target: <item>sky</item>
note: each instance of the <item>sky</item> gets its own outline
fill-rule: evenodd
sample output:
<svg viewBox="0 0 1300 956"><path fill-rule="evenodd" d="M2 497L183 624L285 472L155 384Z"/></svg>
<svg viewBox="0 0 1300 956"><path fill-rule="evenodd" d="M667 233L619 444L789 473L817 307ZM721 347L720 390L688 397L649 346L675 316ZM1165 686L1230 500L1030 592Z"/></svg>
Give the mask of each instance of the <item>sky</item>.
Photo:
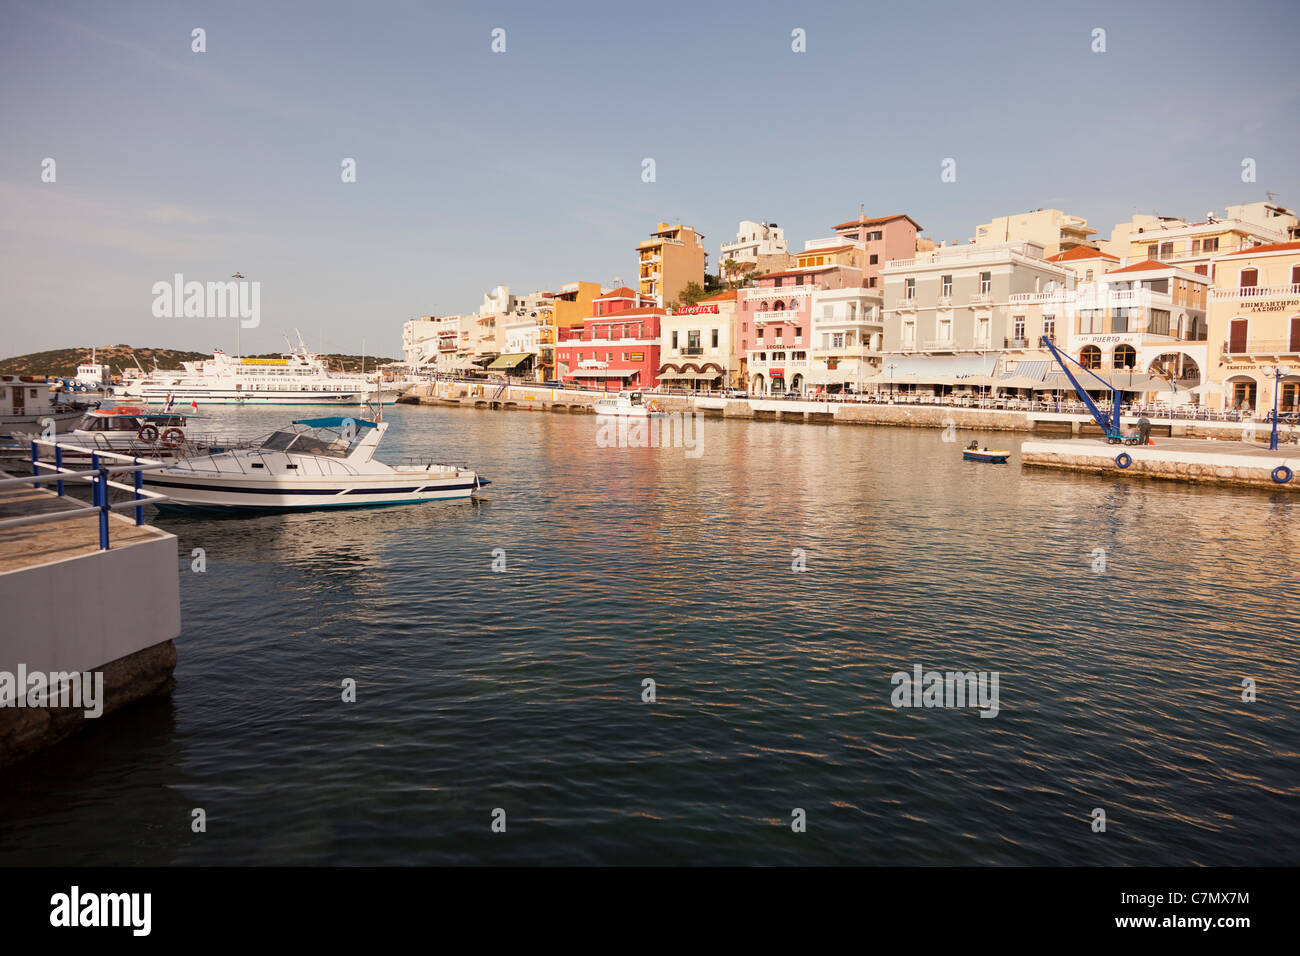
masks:
<svg viewBox="0 0 1300 956"><path fill-rule="evenodd" d="M519 293L636 276L636 245L662 221L688 223L705 235L711 269L742 218L779 222L795 250L855 215L909 214L932 240L967 240L992 217L1051 207L1084 217L1102 236L1137 211L1194 218L1273 193L1280 204L1300 208L1300 74L1293 64L1300 12L1297 2L1181 3L680 3L166 2L0 2L0 356L91 344L233 349L236 329L231 319L154 317L154 283L223 280L236 270L261 285L260 326L241 332L244 353L278 350L294 328L324 350L400 356L402 323L417 316L476 311L485 291L502 284ZM1241 181L1245 158L1254 159L1256 182ZM343 182L343 160L355 159L355 182ZM955 160L956 181L941 180L944 160ZM193 30L204 30L205 52L193 52ZM654 159L654 182L643 182L644 159ZM54 159L54 182L42 181L47 159Z"/></svg>

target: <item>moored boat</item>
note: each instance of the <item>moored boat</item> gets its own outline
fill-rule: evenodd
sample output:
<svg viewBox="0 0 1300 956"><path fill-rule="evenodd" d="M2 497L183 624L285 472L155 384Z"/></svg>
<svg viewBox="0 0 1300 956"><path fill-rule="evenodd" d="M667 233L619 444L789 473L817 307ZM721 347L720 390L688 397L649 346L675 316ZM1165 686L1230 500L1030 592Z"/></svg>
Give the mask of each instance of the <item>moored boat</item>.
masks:
<svg viewBox="0 0 1300 956"><path fill-rule="evenodd" d="M1010 450L989 449L985 447L981 447L978 442L972 441L963 451L963 460L991 463L1006 463L1011 453Z"/></svg>
<svg viewBox="0 0 1300 956"><path fill-rule="evenodd" d="M639 391L633 392L620 392L615 395L596 400L594 407L597 415L615 415L631 417L648 417L661 415L663 411L658 402L654 400L647 402L643 393Z"/></svg>
<svg viewBox="0 0 1300 956"><path fill-rule="evenodd" d="M169 497L166 507L241 509L310 509L399 505L469 497L489 482L466 467L429 461L408 462L397 468L372 458L389 424L385 422L343 417L300 420L245 448L184 457L173 466L144 475L145 486Z"/></svg>

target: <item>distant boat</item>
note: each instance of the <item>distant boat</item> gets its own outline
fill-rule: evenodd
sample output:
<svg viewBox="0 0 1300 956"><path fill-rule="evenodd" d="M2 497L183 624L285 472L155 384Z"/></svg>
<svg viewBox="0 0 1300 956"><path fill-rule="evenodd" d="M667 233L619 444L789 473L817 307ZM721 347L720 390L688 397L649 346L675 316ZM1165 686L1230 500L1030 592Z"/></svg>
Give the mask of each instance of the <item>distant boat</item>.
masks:
<svg viewBox="0 0 1300 956"><path fill-rule="evenodd" d="M468 497L489 483L469 468L423 460L394 467L372 459L389 423L341 417L300 420L249 447L184 458L173 466L144 474L143 485L170 498L165 505L205 509L312 509L399 505Z"/></svg>
<svg viewBox="0 0 1300 956"><path fill-rule="evenodd" d="M331 372L322 357L309 351L299 335L299 346L275 359L233 357L220 350L214 351L212 359L182 363L182 370L151 370L128 382L116 391L118 396L147 402L190 404L253 405L359 405L374 401L375 386L362 374ZM382 404L394 404L402 388L390 386L381 390Z"/></svg>
<svg viewBox="0 0 1300 956"><path fill-rule="evenodd" d="M1009 450L997 450L979 447L978 442L973 442L963 450L963 460L991 463L1006 463L1011 453Z"/></svg>
<svg viewBox="0 0 1300 956"><path fill-rule="evenodd" d="M663 413L657 401L646 402L643 393L638 392L621 392L611 397L597 399L594 405L595 411L598 415L615 415L631 417L645 417L658 416Z"/></svg>
<svg viewBox="0 0 1300 956"><path fill-rule="evenodd" d="M0 375L0 439L23 438L46 432L47 423L52 422L55 434L66 433L82 417L86 404L62 401L57 385L34 376Z"/></svg>

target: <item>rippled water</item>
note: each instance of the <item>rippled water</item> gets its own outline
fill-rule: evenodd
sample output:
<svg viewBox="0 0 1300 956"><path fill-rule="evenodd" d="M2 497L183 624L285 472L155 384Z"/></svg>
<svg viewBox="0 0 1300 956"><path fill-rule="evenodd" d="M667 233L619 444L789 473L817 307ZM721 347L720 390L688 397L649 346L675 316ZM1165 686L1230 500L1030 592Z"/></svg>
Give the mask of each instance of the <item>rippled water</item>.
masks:
<svg viewBox="0 0 1300 956"><path fill-rule="evenodd" d="M595 417L396 407L381 458L430 451L469 461L494 482L478 501L381 510L236 518L159 517L180 538L183 623L175 688L6 773L0 801L0 863L471 863L1294 864L1300 854L1296 603L1300 590L1295 496L1054 473L967 463L939 431L708 420L700 459L678 449L598 448ZM894 709L891 673L925 669L999 671L1001 713L987 720L971 709ZM211 417L256 433L286 416L271 410L213 410ZM208 572L190 573L188 554L204 547ZM358 702L341 703L340 682L358 681ZM807 810L807 833L791 832L793 808ZM190 812L205 809L207 833L191 833ZM1257 681L1258 701L1241 701L1242 679ZM1092 833L1090 812L1105 809L1107 832ZM496 807L506 810L507 833L489 830ZM656 681L657 702L641 702L643 679ZM1018 449L1021 436L992 435L991 444ZM505 549L507 572L492 572L493 549ZM804 549L808 571L792 572L792 550ZM1094 572L1094 548L1105 548L1106 572Z"/></svg>

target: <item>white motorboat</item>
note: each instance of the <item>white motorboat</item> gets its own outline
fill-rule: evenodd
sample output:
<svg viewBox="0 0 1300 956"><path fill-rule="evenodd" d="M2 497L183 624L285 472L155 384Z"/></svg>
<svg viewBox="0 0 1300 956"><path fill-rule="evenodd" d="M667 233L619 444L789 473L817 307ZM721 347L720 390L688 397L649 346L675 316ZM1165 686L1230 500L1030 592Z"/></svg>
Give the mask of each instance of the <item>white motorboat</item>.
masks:
<svg viewBox="0 0 1300 956"><path fill-rule="evenodd" d="M306 348L299 335L299 346L277 358L252 358L231 356L217 349L209 360L182 363L182 370L152 369L117 389L118 396L147 402L191 404L258 405L360 405L373 401L375 389L367 376L330 371L324 359ZM402 389L391 385L380 390L382 404L394 404Z"/></svg>
<svg viewBox="0 0 1300 956"><path fill-rule="evenodd" d="M86 405L62 400L56 385L36 376L0 375L0 439L27 438L34 434L49 434L49 425L53 425L54 435L68 432L82 416Z"/></svg>
<svg viewBox="0 0 1300 956"><path fill-rule="evenodd" d="M468 497L489 483L468 468L428 461L412 462L396 468L372 458L388 426L387 422L338 417L301 420L248 447L202 455L187 456L170 467L144 474L144 485L169 497L164 507L239 509L311 509L399 505Z"/></svg>
<svg viewBox="0 0 1300 956"><path fill-rule="evenodd" d="M595 403L595 412L599 415L615 415L631 417L649 417L662 415L663 411L658 402L653 400L646 402L643 392L620 392L613 396L597 399Z"/></svg>
<svg viewBox="0 0 1300 956"><path fill-rule="evenodd" d="M176 453L190 436L187 431L189 420L186 416L168 411L151 411L130 405L87 410L68 436L71 444L92 449L154 457L168 457Z"/></svg>

